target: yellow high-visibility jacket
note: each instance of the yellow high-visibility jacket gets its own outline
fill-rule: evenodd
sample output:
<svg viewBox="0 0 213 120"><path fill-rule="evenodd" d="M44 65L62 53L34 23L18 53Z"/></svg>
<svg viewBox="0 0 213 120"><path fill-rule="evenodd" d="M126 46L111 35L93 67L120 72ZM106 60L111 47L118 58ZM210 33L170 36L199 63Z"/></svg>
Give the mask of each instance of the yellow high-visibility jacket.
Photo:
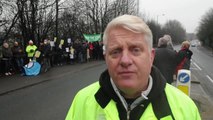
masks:
<svg viewBox="0 0 213 120"><path fill-rule="evenodd" d="M96 95L102 86L103 84L105 89L108 84L107 83L103 83L109 78L105 77L104 82L97 82L79 91L75 97L70 108L66 117L66 120L120 120L119 115L119 111L117 105L119 103L112 99L108 99L110 101L104 100L106 96L110 94L103 94L103 96L100 95L99 99L98 100ZM175 120L201 120L199 112L196 106L192 100L186 95L182 92L176 88L169 84L165 83L165 85L163 88L165 92L169 105ZM140 120L157 120L157 119L153 110L153 104L150 102L145 109L143 113L141 113ZM171 114L160 119L163 120L172 120ZM156 91L158 91L158 89L155 84L154 87L156 87ZM155 82L157 77L153 77ZM160 78L156 80L160 80L162 78ZM105 106L100 104L105 104ZM160 84L163 82L159 82ZM102 77L103 78L106 76ZM104 91L107 89L103 90ZM162 110L164 109L163 107Z"/></svg>
<svg viewBox="0 0 213 120"><path fill-rule="evenodd" d="M33 57L33 55L34 55L37 48L37 46L35 45L28 45L26 48L27 56L29 57ZM30 51L33 50L33 52Z"/></svg>

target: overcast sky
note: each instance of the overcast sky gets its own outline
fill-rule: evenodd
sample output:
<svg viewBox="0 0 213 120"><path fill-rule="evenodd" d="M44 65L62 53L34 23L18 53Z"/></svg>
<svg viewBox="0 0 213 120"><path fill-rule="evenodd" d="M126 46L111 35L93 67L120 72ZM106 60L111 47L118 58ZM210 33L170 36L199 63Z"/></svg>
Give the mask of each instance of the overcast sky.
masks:
<svg viewBox="0 0 213 120"><path fill-rule="evenodd" d="M145 13L147 17L157 20L160 24L164 24L167 20L171 20L175 19L179 21L181 23L188 33L196 32L195 31L197 26L198 26L202 16L203 15L211 8L213 8L213 0L140 0L140 12L141 12Z"/></svg>

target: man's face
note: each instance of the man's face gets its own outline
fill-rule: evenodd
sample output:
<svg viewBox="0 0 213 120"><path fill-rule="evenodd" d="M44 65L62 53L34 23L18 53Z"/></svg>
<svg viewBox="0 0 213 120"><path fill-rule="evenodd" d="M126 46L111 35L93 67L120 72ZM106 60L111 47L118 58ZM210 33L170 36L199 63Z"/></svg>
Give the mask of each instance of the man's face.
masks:
<svg viewBox="0 0 213 120"><path fill-rule="evenodd" d="M33 42L29 42L29 45L33 45Z"/></svg>
<svg viewBox="0 0 213 120"><path fill-rule="evenodd" d="M130 95L140 94L141 92L147 88L149 75L150 73L154 57L154 51L150 52L148 44L146 41L144 35L132 32L123 28L119 27L120 28L115 28L110 31L109 34L106 49L106 53L105 57L108 68L109 73L117 87L125 94Z"/></svg>
<svg viewBox="0 0 213 120"><path fill-rule="evenodd" d="M18 46L18 42L14 42L14 46Z"/></svg>

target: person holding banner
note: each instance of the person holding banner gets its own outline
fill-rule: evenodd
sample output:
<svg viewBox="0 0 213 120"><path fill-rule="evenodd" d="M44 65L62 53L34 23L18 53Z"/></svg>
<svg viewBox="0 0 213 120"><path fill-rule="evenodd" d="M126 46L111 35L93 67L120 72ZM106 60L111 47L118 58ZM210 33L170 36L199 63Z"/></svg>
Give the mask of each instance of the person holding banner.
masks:
<svg viewBox="0 0 213 120"><path fill-rule="evenodd" d="M194 102L190 98L173 86L167 83L165 79L160 72L153 64L155 53L152 47L153 42L151 30L141 18L131 15L122 15L112 20L107 26L104 32L103 39L105 47L105 59L107 68L100 76L99 81L94 83L79 91L74 99L66 117L66 120L134 120L155 120L159 119L170 120L201 120L199 112Z"/></svg>
<svg viewBox="0 0 213 120"><path fill-rule="evenodd" d="M70 46L70 55L69 53L70 60L70 64L74 64L75 49L74 50L73 46Z"/></svg>

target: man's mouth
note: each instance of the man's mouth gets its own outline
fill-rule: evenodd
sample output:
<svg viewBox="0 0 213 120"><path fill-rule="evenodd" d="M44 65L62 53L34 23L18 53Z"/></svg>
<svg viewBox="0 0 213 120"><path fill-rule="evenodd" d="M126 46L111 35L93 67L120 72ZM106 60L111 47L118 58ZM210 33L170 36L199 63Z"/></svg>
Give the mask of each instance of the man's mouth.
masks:
<svg viewBox="0 0 213 120"><path fill-rule="evenodd" d="M117 73L120 75L127 75L134 74L136 72L130 71L122 71Z"/></svg>

